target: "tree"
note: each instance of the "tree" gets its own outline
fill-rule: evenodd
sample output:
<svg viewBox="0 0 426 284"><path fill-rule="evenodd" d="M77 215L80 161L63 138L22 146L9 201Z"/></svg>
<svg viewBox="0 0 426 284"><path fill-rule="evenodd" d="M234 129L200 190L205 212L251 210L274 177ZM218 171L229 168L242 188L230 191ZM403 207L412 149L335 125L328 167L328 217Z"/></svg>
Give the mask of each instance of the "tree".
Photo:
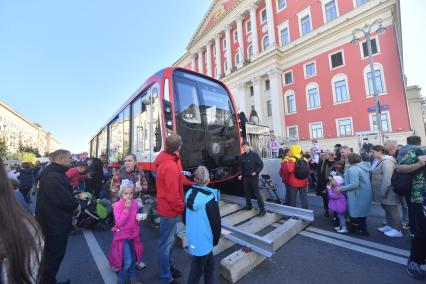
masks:
<svg viewBox="0 0 426 284"><path fill-rule="evenodd" d="M37 157L41 157L41 156L38 149L36 148L31 147L33 146L19 146L19 152L22 153L35 153L33 154Z"/></svg>
<svg viewBox="0 0 426 284"><path fill-rule="evenodd" d="M1 139L0 142L0 158L3 160L5 160L7 156L8 152L7 146L5 141Z"/></svg>

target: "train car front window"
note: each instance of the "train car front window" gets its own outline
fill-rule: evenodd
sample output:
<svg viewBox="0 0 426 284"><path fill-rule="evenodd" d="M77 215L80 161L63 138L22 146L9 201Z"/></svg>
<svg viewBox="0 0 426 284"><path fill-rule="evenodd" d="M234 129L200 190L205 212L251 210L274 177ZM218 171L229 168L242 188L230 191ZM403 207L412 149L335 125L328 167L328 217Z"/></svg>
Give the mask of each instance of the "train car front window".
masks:
<svg viewBox="0 0 426 284"><path fill-rule="evenodd" d="M202 96L204 103L206 111L207 126L229 127L233 127L235 123L230 101L229 96L220 89L207 86L203 86L201 89Z"/></svg>
<svg viewBox="0 0 426 284"><path fill-rule="evenodd" d="M182 95L179 96L179 112L182 119L186 122L192 124L201 124L201 118L197 93L196 86L191 84L187 84L187 83L183 81L179 81L177 84L178 93Z"/></svg>

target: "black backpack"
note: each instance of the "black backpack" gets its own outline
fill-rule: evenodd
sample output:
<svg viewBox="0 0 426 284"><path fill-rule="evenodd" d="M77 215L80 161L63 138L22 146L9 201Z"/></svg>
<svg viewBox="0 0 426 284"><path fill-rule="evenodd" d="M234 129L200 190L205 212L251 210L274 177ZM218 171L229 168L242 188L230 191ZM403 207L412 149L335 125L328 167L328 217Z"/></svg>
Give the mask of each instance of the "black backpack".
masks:
<svg viewBox="0 0 426 284"><path fill-rule="evenodd" d="M309 167L308 163L304 158L300 158L294 157L296 160L296 165L294 174L297 179L306 179L309 175Z"/></svg>
<svg viewBox="0 0 426 284"><path fill-rule="evenodd" d="M394 192L401 196L409 197L411 193L412 183L415 176L420 173L425 171L425 167L423 167L411 173L404 173L398 172L395 168L394 170L391 178L391 182L392 188ZM415 150L416 156L420 156L424 154L422 152L419 148Z"/></svg>
<svg viewBox="0 0 426 284"><path fill-rule="evenodd" d="M417 171L416 171L412 173L404 173L398 172L395 168L394 170L391 179L391 183L393 191L398 195L407 197L409 196L411 192L412 182L414 178L417 173Z"/></svg>

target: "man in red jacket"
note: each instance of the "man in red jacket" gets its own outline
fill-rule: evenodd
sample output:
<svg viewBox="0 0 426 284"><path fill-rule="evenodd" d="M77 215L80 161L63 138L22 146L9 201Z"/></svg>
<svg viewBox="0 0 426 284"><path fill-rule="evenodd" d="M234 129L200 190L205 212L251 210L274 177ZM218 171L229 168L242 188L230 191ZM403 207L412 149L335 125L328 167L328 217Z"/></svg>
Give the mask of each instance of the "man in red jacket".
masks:
<svg viewBox="0 0 426 284"><path fill-rule="evenodd" d="M174 240L179 219L184 210L183 177L181 173L182 171L179 161L179 151L182 145L182 140L180 136L176 134L172 134L166 138L166 150L161 152L154 162L154 166L156 170L157 210L160 216L160 229L159 250L158 254L160 272L161 284L178 283L174 280L182 275L180 271L173 267L172 247Z"/></svg>

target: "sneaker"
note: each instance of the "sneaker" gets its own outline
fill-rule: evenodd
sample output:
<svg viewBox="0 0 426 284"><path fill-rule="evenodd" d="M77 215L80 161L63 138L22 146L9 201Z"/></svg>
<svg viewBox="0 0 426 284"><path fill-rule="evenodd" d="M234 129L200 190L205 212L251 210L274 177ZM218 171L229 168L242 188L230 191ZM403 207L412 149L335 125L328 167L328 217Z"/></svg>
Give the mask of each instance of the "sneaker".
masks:
<svg viewBox="0 0 426 284"><path fill-rule="evenodd" d="M403 233L400 231L398 231L392 228L393 229L384 232L385 235L389 237L403 237Z"/></svg>
<svg viewBox="0 0 426 284"><path fill-rule="evenodd" d="M172 266L170 270L172 274L172 276L175 280L176 279L181 277L182 275L181 271L173 267Z"/></svg>
<svg viewBox="0 0 426 284"><path fill-rule="evenodd" d="M246 206L241 209L243 210L247 210L248 211L252 209L252 206Z"/></svg>
<svg viewBox="0 0 426 284"><path fill-rule="evenodd" d="M410 228L411 227L407 224L409 223L402 223L402 228L405 230L409 230Z"/></svg>
<svg viewBox="0 0 426 284"><path fill-rule="evenodd" d="M415 279L420 280L422 280L424 277L424 273L421 269L419 264L411 260L408 260L407 264L407 268L406 270L409 276L410 276Z"/></svg>
<svg viewBox="0 0 426 284"><path fill-rule="evenodd" d="M337 229L337 233L343 233L341 234L345 233L349 233L348 232L347 228L342 228L338 230Z"/></svg>
<svg viewBox="0 0 426 284"><path fill-rule="evenodd" d="M388 231L393 229L392 227L385 225L385 226L377 228L377 230L384 233Z"/></svg>
<svg viewBox="0 0 426 284"><path fill-rule="evenodd" d="M145 263L141 261L141 263L140 261L137 265L136 263L136 268L137 270L141 270L145 268L146 266L146 264Z"/></svg>
<svg viewBox="0 0 426 284"><path fill-rule="evenodd" d="M336 226L335 228L334 226L334 230L340 230L342 228L340 226Z"/></svg>
<svg viewBox="0 0 426 284"><path fill-rule="evenodd" d="M265 210L261 210L257 215L259 217L265 216L266 215L266 211Z"/></svg>

